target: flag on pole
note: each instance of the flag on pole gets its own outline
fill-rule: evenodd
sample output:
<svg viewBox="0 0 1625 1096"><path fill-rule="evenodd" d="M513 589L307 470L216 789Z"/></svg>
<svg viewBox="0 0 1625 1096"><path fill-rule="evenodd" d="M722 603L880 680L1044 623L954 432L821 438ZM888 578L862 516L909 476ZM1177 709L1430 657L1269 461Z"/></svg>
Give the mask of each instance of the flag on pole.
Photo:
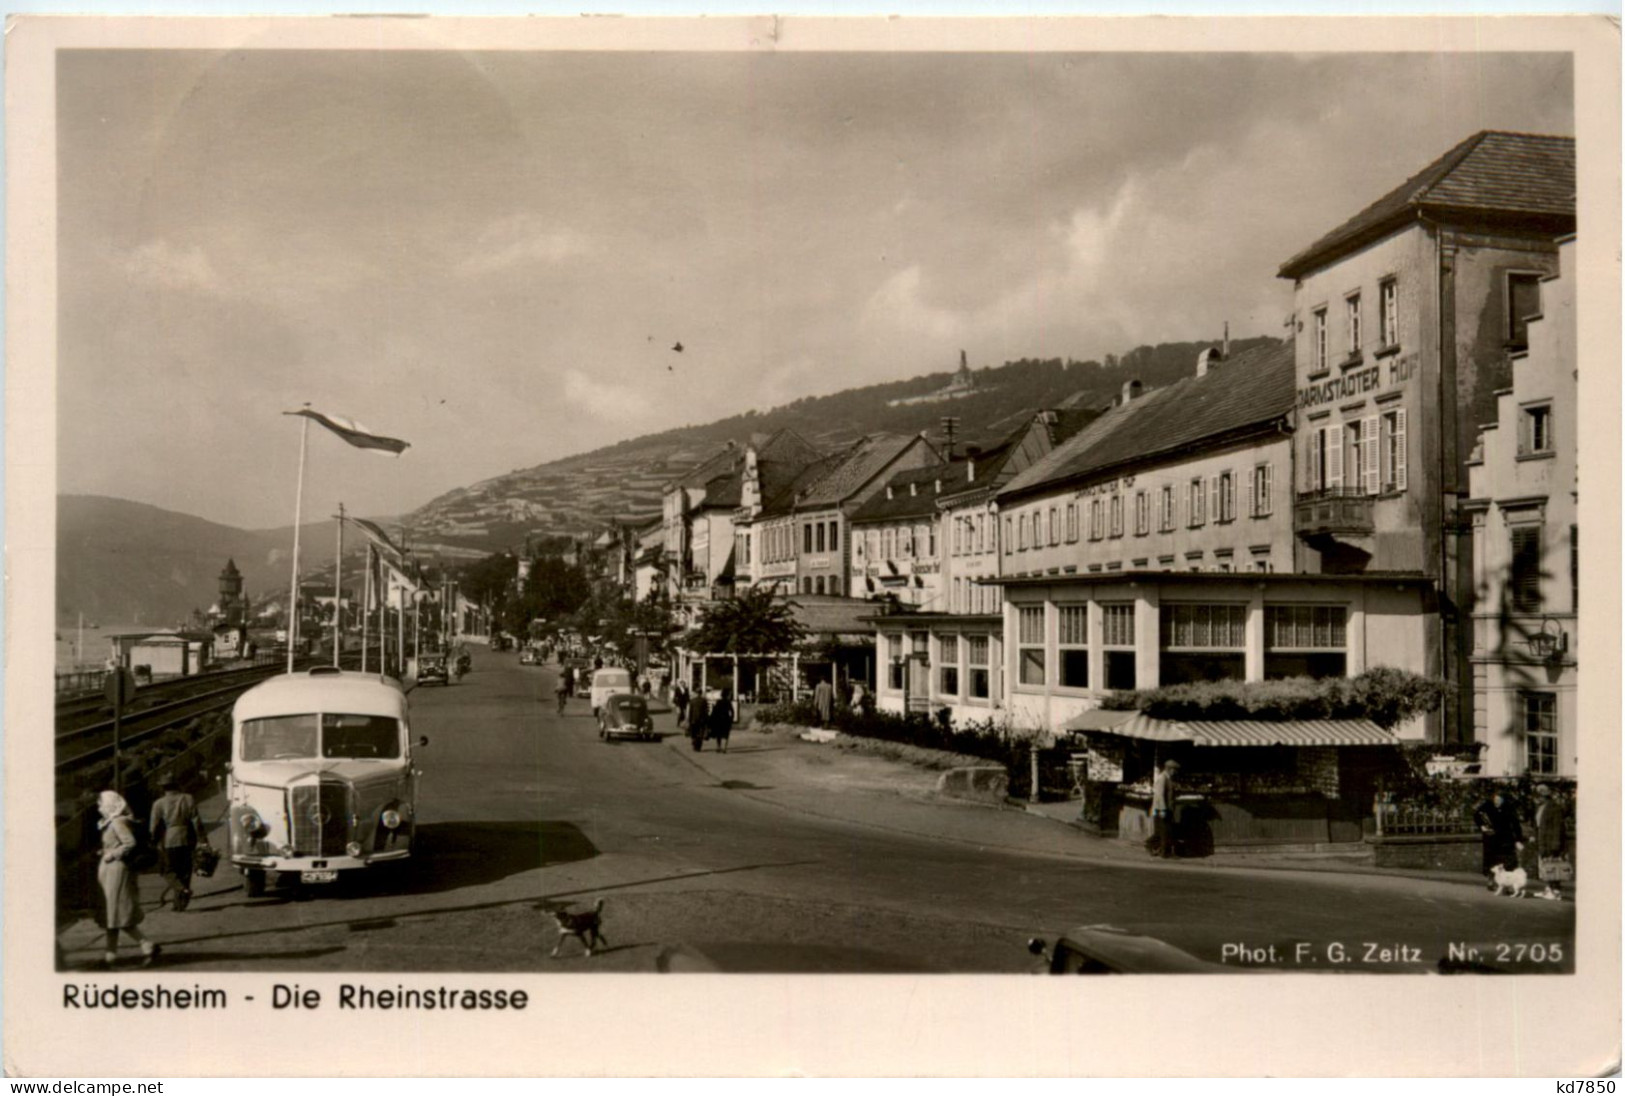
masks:
<svg viewBox="0 0 1625 1096"><path fill-rule="evenodd" d="M411 577L388 561L383 561L384 581L387 590L386 601L389 606L398 610L405 610L418 589L418 585Z"/></svg>
<svg viewBox="0 0 1625 1096"><path fill-rule="evenodd" d="M403 550L392 541L381 527L370 521L347 515L345 519L361 530L378 548L387 553L398 563L403 562L405 554Z"/></svg>
<svg viewBox="0 0 1625 1096"><path fill-rule="evenodd" d="M397 455L409 447L409 442L376 434L354 420L340 416L331 416L306 408L292 412L283 412L287 415L303 416L321 424L354 447L384 451Z"/></svg>

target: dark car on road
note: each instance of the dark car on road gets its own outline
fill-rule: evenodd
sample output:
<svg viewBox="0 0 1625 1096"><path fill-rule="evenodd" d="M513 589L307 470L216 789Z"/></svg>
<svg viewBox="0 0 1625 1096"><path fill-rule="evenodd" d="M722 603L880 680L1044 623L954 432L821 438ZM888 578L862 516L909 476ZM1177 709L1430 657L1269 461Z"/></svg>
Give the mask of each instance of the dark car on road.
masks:
<svg viewBox="0 0 1625 1096"><path fill-rule="evenodd" d="M446 656L442 654L424 654L419 658L415 683L420 686L431 684L448 685L450 681Z"/></svg>
<svg viewBox="0 0 1625 1096"><path fill-rule="evenodd" d="M621 693L608 696L598 710L599 736L606 739L629 738L652 740L656 738L653 721L646 699L640 695Z"/></svg>

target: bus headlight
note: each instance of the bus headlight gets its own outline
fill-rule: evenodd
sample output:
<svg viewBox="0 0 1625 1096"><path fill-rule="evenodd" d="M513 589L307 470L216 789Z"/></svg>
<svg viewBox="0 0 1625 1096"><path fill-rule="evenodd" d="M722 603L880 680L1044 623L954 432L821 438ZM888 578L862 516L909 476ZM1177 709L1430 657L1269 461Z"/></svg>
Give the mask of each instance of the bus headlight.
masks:
<svg viewBox="0 0 1625 1096"><path fill-rule="evenodd" d="M260 838L268 831L268 827L252 807L244 807L237 816L238 828L247 836L252 839Z"/></svg>
<svg viewBox="0 0 1625 1096"><path fill-rule="evenodd" d="M402 816L399 810L392 809L387 809L381 813L380 822L386 829L393 830L398 829L402 823Z"/></svg>
<svg viewBox="0 0 1625 1096"><path fill-rule="evenodd" d="M346 849L347 854L353 858L357 858L361 855L362 849L360 844L353 841L347 844Z"/></svg>

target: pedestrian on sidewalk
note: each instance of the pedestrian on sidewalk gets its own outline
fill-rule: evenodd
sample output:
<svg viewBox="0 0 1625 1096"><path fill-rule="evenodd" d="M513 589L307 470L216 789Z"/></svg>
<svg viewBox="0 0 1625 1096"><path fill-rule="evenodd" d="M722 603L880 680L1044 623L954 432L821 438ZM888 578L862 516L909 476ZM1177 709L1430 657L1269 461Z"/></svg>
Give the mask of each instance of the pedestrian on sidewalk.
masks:
<svg viewBox="0 0 1625 1096"><path fill-rule="evenodd" d="M687 715L688 733L694 752L702 751L708 731L709 709L705 698L703 686L696 688L688 703Z"/></svg>
<svg viewBox="0 0 1625 1096"><path fill-rule="evenodd" d="M671 698L676 715L676 725L680 731L686 723L689 696L688 690L682 681L678 681L672 689Z"/></svg>
<svg viewBox="0 0 1625 1096"><path fill-rule="evenodd" d="M1550 786L1538 783L1534 790L1537 801L1534 819L1535 839L1539 874L1545 888L1539 897L1551 900L1562 900L1561 883L1572 876L1568 856L1567 822L1568 812L1564 804L1554 798Z"/></svg>
<svg viewBox="0 0 1625 1096"><path fill-rule="evenodd" d="M813 702L819 728L827 726L832 720L834 700L834 691L828 679L820 679L814 691Z"/></svg>
<svg viewBox="0 0 1625 1096"><path fill-rule="evenodd" d="M190 884L193 872L193 851L202 838L195 799L180 789L178 781L173 774L166 774L160 781L161 797L152 805L148 830L157 851L159 871L166 884L159 901L161 905L173 895L172 907L177 913L186 910L192 896Z"/></svg>
<svg viewBox="0 0 1625 1096"><path fill-rule="evenodd" d="M138 873L128 860L139 848L133 815L125 799L117 791L107 790L100 794L98 804L101 851L97 875L105 902L104 927L106 931L104 965L110 968L116 964L121 931L139 945L144 958L144 965L150 966L160 952L160 946L146 938L138 927L144 916L140 903L137 885Z"/></svg>
<svg viewBox="0 0 1625 1096"><path fill-rule="evenodd" d="M1499 866L1509 871L1519 868L1519 853L1523 847L1523 831L1517 806L1508 792L1497 786L1488 800L1480 804L1475 812L1474 820L1483 836L1482 871L1490 887L1494 887L1494 869Z"/></svg>
<svg viewBox="0 0 1625 1096"><path fill-rule="evenodd" d="M1152 797L1153 834L1149 848L1152 854L1161 858L1172 858L1175 852L1174 841L1174 807L1176 799L1176 789L1175 782L1180 766L1176 760L1169 759L1154 778Z"/></svg>
<svg viewBox="0 0 1625 1096"><path fill-rule="evenodd" d="M717 739L719 752L726 752L735 715L730 688L725 687L710 714L710 737Z"/></svg>

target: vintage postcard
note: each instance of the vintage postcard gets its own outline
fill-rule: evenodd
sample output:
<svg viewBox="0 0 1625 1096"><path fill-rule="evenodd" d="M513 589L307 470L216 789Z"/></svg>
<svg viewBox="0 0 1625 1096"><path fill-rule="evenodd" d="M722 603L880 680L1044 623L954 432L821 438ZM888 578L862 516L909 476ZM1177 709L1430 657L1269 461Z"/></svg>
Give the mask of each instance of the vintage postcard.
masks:
<svg viewBox="0 0 1625 1096"><path fill-rule="evenodd" d="M1597 1075L1619 1052L1619 35L1607 19L18 19L7 26L5 1068L9 1075Z"/></svg>

